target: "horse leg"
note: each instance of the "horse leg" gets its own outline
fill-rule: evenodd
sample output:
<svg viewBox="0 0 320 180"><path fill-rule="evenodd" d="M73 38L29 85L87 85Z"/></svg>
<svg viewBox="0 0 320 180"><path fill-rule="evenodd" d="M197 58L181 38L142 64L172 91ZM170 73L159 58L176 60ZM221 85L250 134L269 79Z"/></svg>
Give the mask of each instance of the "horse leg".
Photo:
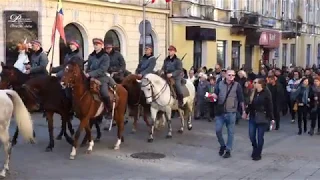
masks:
<svg viewBox="0 0 320 180"><path fill-rule="evenodd" d="M165 115L167 121L168 129L168 133L166 137L167 138L172 138L172 129L171 118L171 114L172 112L171 108L167 108Z"/></svg>
<svg viewBox="0 0 320 180"><path fill-rule="evenodd" d="M88 137L89 144L88 148L86 152L87 154L91 154L94 144L94 141L92 140L91 129L92 126L87 125L85 128L86 134L87 139Z"/></svg>
<svg viewBox="0 0 320 180"><path fill-rule="evenodd" d="M64 135L64 129L63 128L64 124L63 126L64 123L62 118L61 120L61 129L57 137L56 136L56 140L61 140L63 135Z"/></svg>
<svg viewBox="0 0 320 180"><path fill-rule="evenodd" d="M94 123L97 131L97 136L95 140L93 141L98 142L99 142L101 137L101 135L100 122L101 122L103 117L101 116L97 117L98 118L98 119L99 120ZM92 126L91 127L92 129Z"/></svg>
<svg viewBox="0 0 320 180"><path fill-rule="evenodd" d="M81 121L79 126L75 134L75 138L73 143L72 150L70 154L70 158L71 160L75 159L76 154L76 150L78 146L78 140L83 129L89 124L90 118L83 118L79 121Z"/></svg>
<svg viewBox="0 0 320 180"><path fill-rule="evenodd" d="M179 130L178 129L178 133L182 134L184 130L185 121L184 117L184 113L182 109L179 109L178 111L180 116L181 124L181 126Z"/></svg>
<svg viewBox="0 0 320 180"><path fill-rule="evenodd" d="M115 113L115 119L118 127L117 132L117 139L118 137L116 144L114 146L114 150L116 150L120 149L121 140L122 141L124 141L123 135L124 127L124 116L119 113L119 110L116 110Z"/></svg>
<svg viewBox="0 0 320 180"><path fill-rule="evenodd" d="M188 103L187 108L188 108L187 113L188 111L187 116L188 120L187 121L187 127L189 131L192 130L192 119L193 105L195 103Z"/></svg>
<svg viewBox="0 0 320 180"><path fill-rule="evenodd" d="M152 107L150 107L151 116L152 120L152 125L151 123L149 135L148 142L151 142L149 143L153 142L154 127L157 116L157 114L158 110Z"/></svg>
<svg viewBox="0 0 320 180"><path fill-rule="evenodd" d="M54 142L53 127L53 114L55 114L51 111L46 111L46 117L48 121L48 125L49 137L49 144L46 148L46 152L48 152L52 151L52 150L54 147Z"/></svg>
<svg viewBox="0 0 320 180"><path fill-rule="evenodd" d="M9 134L8 130L7 130L0 132L0 138L3 144L4 148L5 155L5 159L4 166L0 173L0 176L4 178L5 176L6 178L6 172L9 171L9 166L11 151L12 146L11 146Z"/></svg>
<svg viewBox="0 0 320 180"><path fill-rule="evenodd" d="M73 144L73 140L72 139L67 133L67 129L66 125L67 127L67 122L69 121L69 117L68 113L66 114L65 114L61 116L62 118L62 130L65 138L68 143L72 145Z"/></svg>
<svg viewBox="0 0 320 180"><path fill-rule="evenodd" d="M147 109L144 109L143 112L143 118L147 126L150 127L150 124L148 120L148 114Z"/></svg>
<svg viewBox="0 0 320 180"><path fill-rule="evenodd" d="M74 130L71 122L71 118L69 117L66 122L68 126L69 131L70 131L72 137L74 134Z"/></svg>
<svg viewBox="0 0 320 180"><path fill-rule="evenodd" d="M84 137L80 146L81 147L87 146L86 145L88 141L89 136L88 138L89 134L87 132L86 130L86 133ZM97 123L96 122L96 119L94 118L92 119L90 119L89 126L92 131L93 124Z"/></svg>
<svg viewBox="0 0 320 180"><path fill-rule="evenodd" d="M133 132L134 134L137 130L137 123L139 116L139 112L137 111L139 111L137 107L133 107L135 108L132 108L134 121L133 124L132 134Z"/></svg>
<svg viewBox="0 0 320 180"><path fill-rule="evenodd" d="M17 140L19 132L19 130L17 126L16 127L15 132L13 137L12 140L12 146L13 146L17 144Z"/></svg>

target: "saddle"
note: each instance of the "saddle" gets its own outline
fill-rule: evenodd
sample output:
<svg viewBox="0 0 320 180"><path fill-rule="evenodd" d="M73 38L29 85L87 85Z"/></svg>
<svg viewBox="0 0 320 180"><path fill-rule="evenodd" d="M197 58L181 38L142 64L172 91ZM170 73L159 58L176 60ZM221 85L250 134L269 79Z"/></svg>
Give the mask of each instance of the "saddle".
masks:
<svg viewBox="0 0 320 180"><path fill-rule="evenodd" d="M90 91L93 96L95 100L100 102L102 101L101 99L100 90L101 82L98 80L94 78L91 78L90 81ZM118 99L118 97L115 90L113 88L109 87L109 94L110 100L111 102L119 100Z"/></svg>
<svg viewBox="0 0 320 180"><path fill-rule="evenodd" d="M168 80L167 78L167 81L169 85L169 86L174 98L178 98L177 97L175 86L175 82L173 78L169 78ZM183 98L188 97L190 95L188 90L186 86L186 81L185 79L181 79L181 87Z"/></svg>

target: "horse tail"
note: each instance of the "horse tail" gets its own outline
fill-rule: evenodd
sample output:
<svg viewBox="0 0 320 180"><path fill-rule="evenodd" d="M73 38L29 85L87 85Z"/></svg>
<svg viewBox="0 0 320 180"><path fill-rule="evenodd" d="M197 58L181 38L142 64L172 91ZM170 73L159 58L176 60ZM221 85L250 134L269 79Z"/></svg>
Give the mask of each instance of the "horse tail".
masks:
<svg viewBox="0 0 320 180"><path fill-rule="evenodd" d="M13 103L14 109L14 114L17 125L19 130L26 141L29 141L34 140L33 133L33 125L30 113L28 111L19 95L13 90L5 90L6 94L10 95Z"/></svg>

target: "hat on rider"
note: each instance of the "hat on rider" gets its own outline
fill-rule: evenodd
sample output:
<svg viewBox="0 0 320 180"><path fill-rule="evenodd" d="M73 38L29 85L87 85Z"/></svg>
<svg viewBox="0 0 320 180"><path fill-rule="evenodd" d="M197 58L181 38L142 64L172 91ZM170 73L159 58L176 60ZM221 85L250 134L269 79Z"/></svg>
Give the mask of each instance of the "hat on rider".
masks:
<svg viewBox="0 0 320 180"><path fill-rule="evenodd" d="M100 38L95 38L91 41L93 41L93 44L99 44L103 45L104 43L102 39Z"/></svg>
<svg viewBox="0 0 320 180"><path fill-rule="evenodd" d="M151 49L152 51L152 46L151 45L147 45L146 44L145 49Z"/></svg>
<svg viewBox="0 0 320 180"><path fill-rule="evenodd" d="M106 48L113 48L113 44L109 42L108 41L105 45Z"/></svg>
<svg viewBox="0 0 320 180"><path fill-rule="evenodd" d="M32 43L30 44L35 45L39 45L37 46L41 47L41 42L37 40L34 40L30 42Z"/></svg>
<svg viewBox="0 0 320 180"><path fill-rule="evenodd" d="M78 42L74 40L73 40L69 42L70 45L74 45L75 46L79 49L80 46Z"/></svg>
<svg viewBox="0 0 320 180"><path fill-rule="evenodd" d="M168 49L168 51L174 50L173 51L177 52L177 50L175 46L171 45L170 45Z"/></svg>

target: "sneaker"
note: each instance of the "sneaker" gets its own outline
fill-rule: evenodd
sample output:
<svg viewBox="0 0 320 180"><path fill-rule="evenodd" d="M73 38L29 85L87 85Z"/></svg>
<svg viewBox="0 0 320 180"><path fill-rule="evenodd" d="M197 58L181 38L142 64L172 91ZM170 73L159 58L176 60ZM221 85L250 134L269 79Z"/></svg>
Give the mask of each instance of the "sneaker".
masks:
<svg viewBox="0 0 320 180"><path fill-rule="evenodd" d="M231 153L228 149L223 156L223 158L230 158L231 157Z"/></svg>
<svg viewBox="0 0 320 180"><path fill-rule="evenodd" d="M270 130L269 128L270 131L274 130L275 125L275 121L273 119L270 124L270 128L269 126Z"/></svg>
<svg viewBox="0 0 320 180"><path fill-rule="evenodd" d="M293 120L292 118L291 123L294 124L295 122L294 118Z"/></svg>
<svg viewBox="0 0 320 180"><path fill-rule="evenodd" d="M219 155L222 156L225 154L226 146L222 146L221 148L220 146Z"/></svg>
<svg viewBox="0 0 320 180"><path fill-rule="evenodd" d="M252 160L257 161L261 160L262 157L260 156L256 156L252 158Z"/></svg>

